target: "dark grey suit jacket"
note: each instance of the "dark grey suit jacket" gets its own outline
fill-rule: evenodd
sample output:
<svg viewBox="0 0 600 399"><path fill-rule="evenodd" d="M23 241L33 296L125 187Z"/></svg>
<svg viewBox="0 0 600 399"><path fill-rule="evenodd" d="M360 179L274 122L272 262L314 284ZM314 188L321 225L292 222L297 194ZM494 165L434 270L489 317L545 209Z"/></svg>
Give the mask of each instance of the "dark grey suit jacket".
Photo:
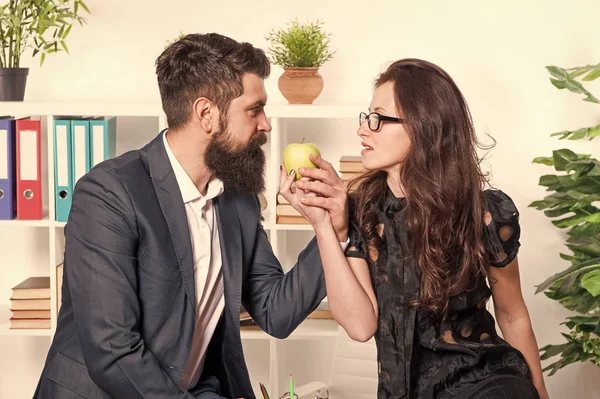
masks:
<svg viewBox="0 0 600 399"><path fill-rule="evenodd" d="M262 329L276 338L285 338L315 309L326 294L323 272L317 245L314 238L300 255L292 271L284 275L260 222L260 205L256 196L227 189L215 199L223 263L225 309L210 345L204 374L198 387L190 392L180 390L178 384L190 350L195 322L195 284L191 240L183 201L160 134L143 148L101 163L79 180L74 191L72 207L65 230L66 240L62 302L56 331L34 398L213 398L198 392L218 381L220 395L229 398L254 398L242 350L239 323L240 303L244 306Z"/></svg>

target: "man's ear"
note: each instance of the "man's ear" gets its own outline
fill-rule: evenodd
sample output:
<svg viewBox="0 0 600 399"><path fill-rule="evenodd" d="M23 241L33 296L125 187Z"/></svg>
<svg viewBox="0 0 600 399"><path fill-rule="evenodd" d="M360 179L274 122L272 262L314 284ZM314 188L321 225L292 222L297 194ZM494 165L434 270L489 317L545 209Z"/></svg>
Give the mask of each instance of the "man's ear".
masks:
<svg viewBox="0 0 600 399"><path fill-rule="evenodd" d="M211 133L217 129L218 129L219 115L219 111L217 107L213 102L208 99L204 97L200 97L194 102L193 109L194 117L206 133Z"/></svg>

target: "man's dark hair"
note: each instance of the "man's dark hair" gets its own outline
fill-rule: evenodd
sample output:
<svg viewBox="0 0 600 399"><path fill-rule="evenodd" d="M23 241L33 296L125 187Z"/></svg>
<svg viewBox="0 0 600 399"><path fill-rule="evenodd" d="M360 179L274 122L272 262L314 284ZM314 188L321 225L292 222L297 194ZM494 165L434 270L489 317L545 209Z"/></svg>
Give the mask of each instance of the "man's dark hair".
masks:
<svg viewBox="0 0 600 399"><path fill-rule="evenodd" d="M156 71L163 109L166 115L169 128L176 129L185 125L189 120L194 101L199 97L206 97L217 105L221 113L225 115L232 100L243 93L242 76L246 73L253 73L265 79L270 75L270 63L263 50L257 48L246 42L240 42L216 33L207 34L189 34L169 45L156 60Z"/></svg>

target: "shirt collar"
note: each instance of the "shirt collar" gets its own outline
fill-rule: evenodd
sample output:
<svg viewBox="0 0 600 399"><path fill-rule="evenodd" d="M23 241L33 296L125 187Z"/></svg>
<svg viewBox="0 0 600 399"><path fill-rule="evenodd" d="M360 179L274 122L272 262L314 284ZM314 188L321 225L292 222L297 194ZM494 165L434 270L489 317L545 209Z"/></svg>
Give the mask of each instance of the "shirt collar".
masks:
<svg viewBox="0 0 600 399"><path fill-rule="evenodd" d="M168 157L176 178L184 203L187 203L195 200L201 198L208 200L216 197L222 193L224 188L223 182L215 176L212 176L207 185L207 191L205 196L203 197L200 192L175 156L170 147L166 138L166 130L163 134L163 141Z"/></svg>
<svg viewBox="0 0 600 399"><path fill-rule="evenodd" d="M383 209L386 215L390 216L395 214L399 211L403 210L406 205L406 201L405 197L396 197L387 183L386 185L386 196L383 205Z"/></svg>

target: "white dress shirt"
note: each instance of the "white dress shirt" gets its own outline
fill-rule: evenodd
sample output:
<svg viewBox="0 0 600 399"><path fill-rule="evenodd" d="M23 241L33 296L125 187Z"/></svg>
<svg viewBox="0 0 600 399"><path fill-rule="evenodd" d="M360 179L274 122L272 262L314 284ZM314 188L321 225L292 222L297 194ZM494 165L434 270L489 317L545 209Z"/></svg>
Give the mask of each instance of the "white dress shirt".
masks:
<svg viewBox="0 0 600 399"><path fill-rule="evenodd" d="M223 192L223 183L215 177L211 178L208 184L206 195L202 195L173 153L167 141L165 132L163 139L166 151L180 189L186 212L190 234L193 253L196 303L196 322L190 356L183 372L180 382L181 388L188 390L196 385L202 372L207 348L224 308L224 295L221 252L217 221L212 200Z"/></svg>

